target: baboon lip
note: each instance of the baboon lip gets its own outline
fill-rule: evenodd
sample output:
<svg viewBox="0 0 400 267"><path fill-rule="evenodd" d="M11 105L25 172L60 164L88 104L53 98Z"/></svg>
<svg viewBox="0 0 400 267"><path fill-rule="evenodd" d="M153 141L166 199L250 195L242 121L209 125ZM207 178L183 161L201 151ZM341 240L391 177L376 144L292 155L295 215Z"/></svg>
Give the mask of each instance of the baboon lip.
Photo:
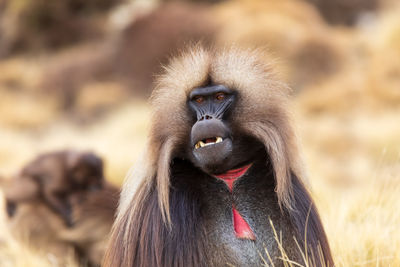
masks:
<svg viewBox="0 0 400 267"><path fill-rule="evenodd" d="M194 124L192 128L190 137L192 146L195 150L203 148L207 146L214 146L218 144L226 141L230 135L230 131L229 130L222 120L213 119L208 121L199 121Z"/></svg>

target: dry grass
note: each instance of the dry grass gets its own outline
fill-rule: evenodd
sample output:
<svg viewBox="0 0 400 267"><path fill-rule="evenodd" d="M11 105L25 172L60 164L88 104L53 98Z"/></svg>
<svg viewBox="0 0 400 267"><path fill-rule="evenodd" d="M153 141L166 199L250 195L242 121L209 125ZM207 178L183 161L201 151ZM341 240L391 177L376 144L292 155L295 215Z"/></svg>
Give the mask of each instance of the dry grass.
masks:
<svg viewBox="0 0 400 267"><path fill-rule="evenodd" d="M400 266L400 232L397 225L400 221L400 216L397 211L400 207L400 201L398 194L400 187L400 125L398 116L399 111L394 110L384 114L374 115L355 115L344 118L337 118L333 116L323 116L312 121L302 120L302 134L304 143L306 160L308 164L311 183L315 200L321 214L331 245L338 266Z"/></svg>

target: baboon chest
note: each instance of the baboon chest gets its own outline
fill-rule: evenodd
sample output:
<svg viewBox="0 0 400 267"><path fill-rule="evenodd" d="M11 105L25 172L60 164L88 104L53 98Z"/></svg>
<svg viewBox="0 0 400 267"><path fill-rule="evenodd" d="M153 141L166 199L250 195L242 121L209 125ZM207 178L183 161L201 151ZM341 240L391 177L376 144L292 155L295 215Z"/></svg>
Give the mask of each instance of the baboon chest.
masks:
<svg viewBox="0 0 400 267"><path fill-rule="evenodd" d="M293 229L288 219L283 216L279 208L274 190L273 182L267 180L272 177L264 177L262 181L257 181L259 177L248 175L235 181L231 192L222 181L216 179L210 181L203 187L204 193L202 212L207 242L210 246L208 252L211 266L260 266L266 263L270 264L270 257L276 266L284 265L278 257L282 257L277 241L285 243L287 249L287 244L294 243L293 236ZM236 217L238 213L241 218L248 226L253 235L246 237L238 235L238 226L235 224L241 223Z"/></svg>

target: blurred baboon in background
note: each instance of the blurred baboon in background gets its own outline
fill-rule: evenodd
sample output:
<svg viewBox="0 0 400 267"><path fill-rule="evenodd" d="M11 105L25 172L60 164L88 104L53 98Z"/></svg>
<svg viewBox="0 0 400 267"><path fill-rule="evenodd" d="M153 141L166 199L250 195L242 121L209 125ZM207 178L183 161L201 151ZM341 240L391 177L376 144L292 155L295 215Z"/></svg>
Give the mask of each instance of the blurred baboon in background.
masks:
<svg viewBox="0 0 400 267"><path fill-rule="evenodd" d="M6 189L5 193L7 205L7 213L12 216L18 204L35 200L42 200L54 211L62 217L67 225L71 224L71 219L70 215L71 211L70 195L76 192L100 189L103 185L104 181L103 172L103 164L101 159L92 153L83 153L69 150L53 152L41 155L27 165L11 183Z"/></svg>
<svg viewBox="0 0 400 267"><path fill-rule="evenodd" d="M18 208L13 215L8 217L7 223L12 235L23 244L41 253L54 255L56 262L63 263L75 256L76 260L81 262L90 264L95 266L100 265L106 246L116 210L118 199L118 190L110 185L108 185L98 191L82 192L72 197L73 199L71 207L73 225L69 227L65 225L63 218L56 213L45 203L39 200L35 200L28 203L22 203L18 204Z"/></svg>
<svg viewBox="0 0 400 267"><path fill-rule="evenodd" d="M93 265L99 265L103 255L113 221L118 201L118 189L104 181L102 159L91 153L66 150L49 153L41 155L27 165L14 180L10 181L9 185L4 187L9 229L16 239L42 252L54 254L58 261L63 262L74 253L78 260Z"/></svg>

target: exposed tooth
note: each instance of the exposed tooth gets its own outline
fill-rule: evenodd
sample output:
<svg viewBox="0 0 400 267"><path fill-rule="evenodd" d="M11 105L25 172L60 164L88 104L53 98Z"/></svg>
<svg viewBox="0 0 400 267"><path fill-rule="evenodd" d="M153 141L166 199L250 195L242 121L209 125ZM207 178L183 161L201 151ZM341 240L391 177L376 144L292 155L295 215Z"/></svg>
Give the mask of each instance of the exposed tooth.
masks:
<svg viewBox="0 0 400 267"><path fill-rule="evenodd" d="M216 141L215 142L211 142L205 143L202 141L198 141L195 145L195 149L199 149L198 148L207 146L217 144L215 143L219 143L223 141L222 137L216 137Z"/></svg>
<svg viewBox="0 0 400 267"><path fill-rule="evenodd" d="M195 148L197 149L201 147L204 147L206 144L204 142L200 141L195 144Z"/></svg>

